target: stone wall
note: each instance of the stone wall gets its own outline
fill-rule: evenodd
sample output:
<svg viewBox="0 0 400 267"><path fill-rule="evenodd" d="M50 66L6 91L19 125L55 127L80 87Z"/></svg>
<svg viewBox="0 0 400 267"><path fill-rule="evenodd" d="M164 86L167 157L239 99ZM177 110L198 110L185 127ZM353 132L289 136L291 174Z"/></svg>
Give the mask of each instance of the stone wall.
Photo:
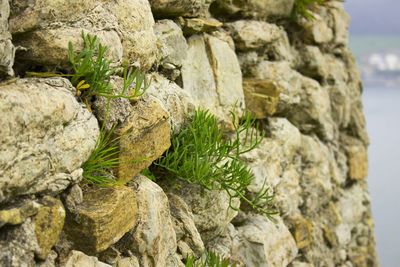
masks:
<svg viewBox="0 0 400 267"><path fill-rule="evenodd" d="M314 10L314 20L290 19L294 0L180 0L67 1L41 0L0 0L0 135L0 266L152 266L184 266L184 260L189 254L199 258L205 250L214 251L241 266L314 267L327 266L377 266L370 202L366 181L368 136L366 132L361 99L362 87L355 63L347 45L349 19L340 0L333 0ZM173 184L166 182L155 183L139 173L170 148L170 138L182 128L189 113L196 107L208 109L218 117L222 124L230 126L230 111L234 107L239 116L250 110L260 121L267 136L255 150L242 156L256 177L247 191L256 193L265 183L273 189L279 215L272 221L244 208L238 212L229 208L229 198L223 191L209 191L190 183ZM107 55L113 66L119 66L124 62L139 66L151 76L152 82L145 95L135 102L117 98L111 103L108 123L118 123L122 136L120 140L120 155L123 160L117 174L122 185L115 187L95 187L82 182L82 165L92 153L99 135L99 121L105 121L105 103L101 98L96 100L90 110L75 97L75 89L66 78L28 78L25 71L53 71L68 68L68 42L82 48L81 31L97 35L103 44L109 47ZM121 85L121 77L114 76L111 83L117 90ZM129 162L133 158L145 158L139 162Z"/></svg>

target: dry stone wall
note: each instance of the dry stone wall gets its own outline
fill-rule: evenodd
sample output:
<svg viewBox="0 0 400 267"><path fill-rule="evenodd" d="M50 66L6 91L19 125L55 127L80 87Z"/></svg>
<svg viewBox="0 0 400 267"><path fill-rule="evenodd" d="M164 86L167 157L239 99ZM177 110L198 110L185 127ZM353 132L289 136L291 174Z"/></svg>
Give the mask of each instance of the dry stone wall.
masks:
<svg viewBox="0 0 400 267"><path fill-rule="evenodd" d="M319 267L326 266L357 267L378 266L367 183L368 165L367 147L369 143L361 101L362 87L354 59L347 45L349 19L340 1L332 0L314 10L314 20L290 19L294 0L182 0L67 1L43 0L0 0L0 234L0 266L97 266L162 267L185 266L184 259L193 254L197 259L206 251L214 251L239 266L258 267ZM140 173L171 146L170 138L184 127L188 116L196 107L210 110L227 129L231 128L230 111L234 109L239 117L249 110L260 122L266 136L256 149L241 156L255 176L247 190L249 194L256 193L266 184L272 188L278 213L273 221L256 213L235 199L230 204L228 193L216 190L211 191L189 182L160 179L157 184ZM81 32L97 35L102 43L108 47L107 56L116 68L125 62L147 71L153 82L144 95L135 101L115 99L108 105L105 98L92 99L91 108L76 97L76 90L67 78L27 78L27 71L55 72L68 70L68 42L79 48L83 47ZM115 173L120 185L104 188L82 182L82 166L96 147L102 122L107 130L117 123L121 161ZM121 91L122 77L114 76L110 78L114 91Z"/></svg>

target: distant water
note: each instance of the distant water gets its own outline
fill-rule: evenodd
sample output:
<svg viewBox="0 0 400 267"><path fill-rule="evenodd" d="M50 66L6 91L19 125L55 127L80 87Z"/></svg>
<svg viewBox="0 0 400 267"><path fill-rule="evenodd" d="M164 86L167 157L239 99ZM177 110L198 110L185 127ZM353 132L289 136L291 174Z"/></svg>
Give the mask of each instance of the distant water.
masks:
<svg viewBox="0 0 400 267"><path fill-rule="evenodd" d="M367 127L369 132L371 144L369 148L369 159L370 163L369 178L369 185L372 201L372 209L375 222L375 231L377 242L378 253L382 267L395 267L400 266L400 88L366 88L363 95L364 107L367 119Z"/></svg>

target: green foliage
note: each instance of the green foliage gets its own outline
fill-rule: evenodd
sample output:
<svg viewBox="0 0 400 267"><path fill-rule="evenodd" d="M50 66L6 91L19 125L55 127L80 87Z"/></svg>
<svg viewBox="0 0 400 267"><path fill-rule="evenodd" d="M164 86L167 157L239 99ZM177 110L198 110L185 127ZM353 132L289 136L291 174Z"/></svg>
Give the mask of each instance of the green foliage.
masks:
<svg viewBox="0 0 400 267"><path fill-rule="evenodd" d="M101 128L99 137L98 137L95 148L87 161L82 165L83 173L83 177L85 181L89 183L94 184L101 186L110 186L118 184L112 177L112 170L116 168L119 164L119 148L118 144L119 138L114 136L115 126L109 131L108 132L103 128Z"/></svg>
<svg viewBox="0 0 400 267"><path fill-rule="evenodd" d="M186 259L185 267L227 267L234 266L229 264L229 260L227 259L223 259L218 255L212 252L207 252L201 260L196 261L194 257L190 257Z"/></svg>
<svg viewBox="0 0 400 267"><path fill-rule="evenodd" d="M116 69L110 66L110 61L106 57L106 53L108 48L100 43L97 37L82 32L82 36L84 44L83 50L79 52L75 51L72 42L69 43L68 56L69 61L73 69L73 73L71 78L71 82L77 89L77 94L81 99L88 100L92 96L102 96L108 99L123 98L133 99L141 96L149 86L149 82L143 73L136 69L129 68L125 65L123 72L124 83L121 92L115 93L110 83L110 77L118 72Z"/></svg>
<svg viewBox="0 0 400 267"><path fill-rule="evenodd" d="M314 17L311 11L313 9L317 6L325 3L329 0L296 0L294 4L293 10L292 13L292 18L300 17L304 17L305 19L310 20L314 19Z"/></svg>
<svg viewBox="0 0 400 267"><path fill-rule="evenodd" d="M252 199L246 196L247 189L254 177L250 170L240 159L241 155L254 149L261 141L263 137L255 126L255 121L248 114L242 122L237 122L236 118L232 112L235 131L233 138L227 138L219 126L216 117L211 114L208 111L196 110L188 126L172 139L172 144L170 149L154 164L162 168L174 177L184 179L192 183L198 184L210 190L224 190L230 195L230 207L234 209L232 201L235 198L239 198L245 203L251 206L254 210L270 218L276 213L272 208L273 196L269 193L269 188L265 187Z"/></svg>

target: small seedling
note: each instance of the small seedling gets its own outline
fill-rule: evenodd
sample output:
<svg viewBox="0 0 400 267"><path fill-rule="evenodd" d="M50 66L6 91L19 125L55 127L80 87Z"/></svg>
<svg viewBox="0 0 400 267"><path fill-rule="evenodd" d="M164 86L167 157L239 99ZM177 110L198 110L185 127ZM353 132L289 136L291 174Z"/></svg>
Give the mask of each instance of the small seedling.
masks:
<svg viewBox="0 0 400 267"><path fill-rule="evenodd" d="M187 258L186 260L185 267L233 267L236 265L230 265L229 261L230 260L221 258L219 255L213 252L206 252L201 259L200 259L196 261L194 257L192 256Z"/></svg>

